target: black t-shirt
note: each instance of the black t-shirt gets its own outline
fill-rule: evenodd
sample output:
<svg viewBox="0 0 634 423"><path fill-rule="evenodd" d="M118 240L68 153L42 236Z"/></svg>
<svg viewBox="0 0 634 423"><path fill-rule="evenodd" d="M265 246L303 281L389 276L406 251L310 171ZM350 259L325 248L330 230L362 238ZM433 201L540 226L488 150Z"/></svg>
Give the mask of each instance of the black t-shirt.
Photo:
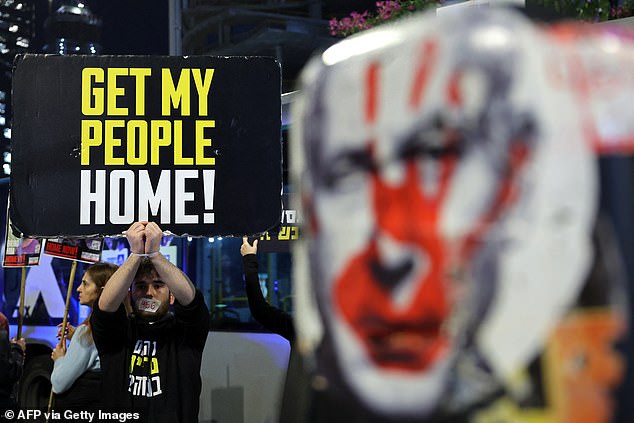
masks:
<svg viewBox="0 0 634 423"><path fill-rule="evenodd" d="M186 307L175 302L174 314L170 313L154 323L132 317L127 318L123 305L115 313L101 311L96 303L91 318L94 340L100 356L102 372L104 410L113 412L118 411L139 412L142 419L152 422L191 423L198 421L199 401L201 386L200 370L203 351L209 329L209 312L201 293L197 290L194 300Z"/></svg>

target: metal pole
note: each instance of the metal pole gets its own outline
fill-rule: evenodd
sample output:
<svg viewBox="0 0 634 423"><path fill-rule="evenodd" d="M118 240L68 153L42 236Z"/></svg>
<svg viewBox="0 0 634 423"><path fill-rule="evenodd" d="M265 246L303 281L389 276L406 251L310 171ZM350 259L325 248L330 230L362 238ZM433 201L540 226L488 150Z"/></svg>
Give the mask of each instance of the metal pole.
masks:
<svg viewBox="0 0 634 423"><path fill-rule="evenodd" d="M169 44L169 54L173 56L182 56L182 5L181 0L169 0L168 4L169 10L168 24Z"/></svg>

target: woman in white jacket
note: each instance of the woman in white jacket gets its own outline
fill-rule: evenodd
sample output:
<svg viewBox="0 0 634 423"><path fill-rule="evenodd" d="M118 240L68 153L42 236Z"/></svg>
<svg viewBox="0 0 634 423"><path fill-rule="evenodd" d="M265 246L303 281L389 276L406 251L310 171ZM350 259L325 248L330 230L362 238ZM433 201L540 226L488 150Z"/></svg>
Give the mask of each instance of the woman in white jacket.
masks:
<svg viewBox="0 0 634 423"><path fill-rule="evenodd" d="M52 389L55 394L54 409L77 409L98 408L101 394L101 377L99 356L93 340L89 316L77 329L68 324L67 338L71 341L66 349L65 342L60 343L53 351L51 356L54 361L54 367L51 376ZM96 263L87 269L77 290L80 304L91 307L99 298L106 283L119 266L109 263Z"/></svg>

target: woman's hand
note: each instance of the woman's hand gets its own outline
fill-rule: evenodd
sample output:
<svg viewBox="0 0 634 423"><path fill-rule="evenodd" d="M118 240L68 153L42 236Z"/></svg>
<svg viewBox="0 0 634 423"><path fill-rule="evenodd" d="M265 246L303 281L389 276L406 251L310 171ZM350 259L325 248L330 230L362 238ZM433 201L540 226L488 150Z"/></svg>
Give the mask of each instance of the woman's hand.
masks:
<svg viewBox="0 0 634 423"><path fill-rule="evenodd" d="M71 340L75 332L76 329L77 328L69 324L67 324L66 327L66 334L65 339ZM62 324L61 323L57 325L58 327L57 339L61 341L62 332L61 334L62 329L61 328Z"/></svg>
<svg viewBox="0 0 634 423"><path fill-rule="evenodd" d="M66 348L60 342L55 348L52 352L51 354L51 358L55 361L62 357L64 357L66 352Z"/></svg>

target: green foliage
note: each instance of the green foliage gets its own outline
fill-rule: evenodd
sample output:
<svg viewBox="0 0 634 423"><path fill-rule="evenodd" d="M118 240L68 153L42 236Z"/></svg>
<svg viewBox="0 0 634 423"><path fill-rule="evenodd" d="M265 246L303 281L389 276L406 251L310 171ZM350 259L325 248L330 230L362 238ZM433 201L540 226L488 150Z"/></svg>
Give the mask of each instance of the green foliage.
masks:
<svg viewBox="0 0 634 423"><path fill-rule="evenodd" d="M622 18L634 15L634 2L630 0L624 2L620 2L620 6L616 1L604 0L537 0L537 4L541 6L552 10L563 16L575 18L579 20L591 22L598 22Z"/></svg>

